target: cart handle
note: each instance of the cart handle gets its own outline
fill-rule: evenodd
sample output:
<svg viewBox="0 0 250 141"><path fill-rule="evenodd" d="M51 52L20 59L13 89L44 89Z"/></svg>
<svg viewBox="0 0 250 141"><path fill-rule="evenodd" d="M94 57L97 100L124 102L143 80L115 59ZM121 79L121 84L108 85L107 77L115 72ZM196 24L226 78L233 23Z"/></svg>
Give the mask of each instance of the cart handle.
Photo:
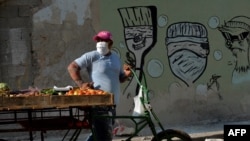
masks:
<svg viewBox="0 0 250 141"><path fill-rule="evenodd" d="M134 70L130 68L130 69L133 74L133 75L135 78L140 87L142 87L143 92L142 101L144 103L149 103L148 98L149 100L148 92L148 88L147 90L146 86L143 85L140 81Z"/></svg>

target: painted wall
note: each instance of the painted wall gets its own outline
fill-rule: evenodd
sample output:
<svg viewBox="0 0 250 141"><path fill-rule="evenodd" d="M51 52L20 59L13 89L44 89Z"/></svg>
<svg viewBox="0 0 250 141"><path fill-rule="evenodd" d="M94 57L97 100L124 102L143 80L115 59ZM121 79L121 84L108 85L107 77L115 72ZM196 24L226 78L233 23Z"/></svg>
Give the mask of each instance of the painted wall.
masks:
<svg viewBox="0 0 250 141"><path fill-rule="evenodd" d="M195 122L200 121L216 122L223 120L238 120L241 118L249 117L250 94L249 89L250 76L249 71L249 32L250 28L249 1L245 0L234 1L232 0L223 0L219 1L215 0L205 1L191 0L187 1L183 0L134 1L108 0L102 0L101 5L100 16L102 28L110 30L113 34L114 40L114 50L120 55L124 62L129 63L136 68L137 75L142 82L147 82L147 86L150 91L151 103L160 119L166 124ZM133 108L133 98L138 92L138 86L134 77L127 84L123 85L123 96L119 107L122 114L125 111L130 112Z"/></svg>
<svg viewBox="0 0 250 141"><path fill-rule="evenodd" d="M22 78L17 84L12 78L11 88L27 88L31 85L41 88L53 87L54 85L61 86L74 85L67 72L66 67L71 61L85 52L96 48L92 38L100 29L107 29L113 33L114 43L113 51L119 54L123 62L128 63L136 68L136 73L141 81L150 91L151 104L162 122L166 125L173 124L191 124L199 122L218 122L224 120L237 120L249 118L250 105L249 80L249 34L250 27L249 14L249 0L212 0L208 1L192 0L187 1L183 0L132 0L73 0L69 1L57 0L44 0L38 2L35 6L29 7L32 17L31 46L26 46L28 55L21 57L29 57L26 62L32 61L32 66L25 66L23 62L18 62L16 67ZM134 77L131 80L122 85L122 96L117 110L118 114L132 114L133 106L133 97L138 93L138 85ZM2 73L5 69L1 68L2 80L9 82L7 78L16 73ZM32 73L26 74L26 69L32 70ZM88 79L86 73L82 73L84 79ZM17 0L15 6L23 3ZM11 31L12 27L7 27L7 32ZM6 36L1 36L2 39L7 41ZM21 38L23 34L14 34ZM7 55L9 51L0 53ZM19 60L15 55L13 60ZM7 44L11 48L16 46ZM5 6L5 0L1 6Z"/></svg>

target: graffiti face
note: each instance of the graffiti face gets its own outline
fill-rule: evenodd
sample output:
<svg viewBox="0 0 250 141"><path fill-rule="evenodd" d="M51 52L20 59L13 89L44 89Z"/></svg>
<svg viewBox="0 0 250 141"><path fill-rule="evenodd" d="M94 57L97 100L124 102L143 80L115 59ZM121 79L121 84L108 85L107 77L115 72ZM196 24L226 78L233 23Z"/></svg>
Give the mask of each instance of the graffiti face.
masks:
<svg viewBox="0 0 250 141"><path fill-rule="evenodd" d="M242 82L246 80L250 80L250 75L249 77L250 69L250 62L249 64L250 54L249 50L250 46L250 34L249 36L250 28L249 24L250 22L250 18L241 16L237 17L236 17L231 20L227 22L223 26L219 27L219 30L222 34L225 39L225 42L226 46L232 53L235 58L235 67L233 72L232 81L234 83L238 83Z"/></svg>
<svg viewBox="0 0 250 141"><path fill-rule="evenodd" d="M122 19L124 28L124 34L126 45L128 49L131 53L135 54L136 60L140 64L138 64L137 68L141 68L141 62L143 62L144 56L149 52L156 42L156 33L157 29L156 27L157 23L155 22L157 13L156 12L156 7L152 6L148 6L144 7L145 6L140 6L138 7L131 7L119 8L118 10Z"/></svg>
<svg viewBox="0 0 250 141"><path fill-rule="evenodd" d="M152 45L153 41L153 31L151 26L141 26L137 27L132 27L128 28L128 27L124 29L125 31L125 37L126 43L128 47L129 50L133 52L136 51L140 50L143 51Z"/></svg>
<svg viewBox="0 0 250 141"><path fill-rule="evenodd" d="M236 56L240 56L237 54L240 54L242 52L246 52L248 48L249 44L248 46L247 38L249 34L249 32L243 29L240 29L236 32L229 31L227 32L222 32L222 34L226 41L226 47L232 51L232 53Z"/></svg>
<svg viewBox="0 0 250 141"><path fill-rule="evenodd" d="M169 61L171 69L175 76L176 76L188 84L194 82L204 71L207 63L207 59L206 58L208 54L208 50L205 50L201 48L200 44L196 43L188 42L184 42L180 43L175 43L169 44L168 49L168 53Z"/></svg>
<svg viewBox="0 0 250 141"><path fill-rule="evenodd" d="M122 21L124 29L124 37L128 51L126 54L127 61L126 62L135 68L135 72L138 77L139 81L142 81L144 74L143 69L144 63L144 59L145 57L154 46L156 42L157 36L156 38L157 32L157 25L156 21L157 14L157 10L155 6L138 6L134 7L127 7L119 8L118 10L122 19ZM136 92L132 91L135 90L138 94L139 86L134 76L130 81L129 88L124 91L124 93L129 94L129 95Z"/></svg>
<svg viewBox="0 0 250 141"><path fill-rule="evenodd" d="M207 36L207 32L206 28L202 24L196 23L187 22L183 22L181 23L175 23L169 26L167 32L166 42L168 57L169 62L172 73L188 85L192 84L193 83L201 76L205 69L207 65L207 57L209 53L209 46Z"/></svg>

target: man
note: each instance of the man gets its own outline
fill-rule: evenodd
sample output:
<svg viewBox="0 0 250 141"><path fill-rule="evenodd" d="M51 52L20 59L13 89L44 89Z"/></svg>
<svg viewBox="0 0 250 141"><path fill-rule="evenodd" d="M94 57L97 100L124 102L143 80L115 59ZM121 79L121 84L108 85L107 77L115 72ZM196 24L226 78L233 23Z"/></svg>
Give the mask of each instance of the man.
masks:
<svg viewBox="0 0 250 141"><path fill-rule="evenodd" d="M80 57L76 59L71 63L70 63L68 67L68 71L71 77L75 82L81 89L89 88L100 89L110 93L114 94L114 100L115 104L119 104L120 87L120 83L123 82L131 75L130 66L125 64L123 68L119 57L115 53L111 52L111 48L113 44L112 36L109 31L102 31L93 37L93 40L96 41L96 50L88 52L84 54ZM97 141L112 141L112 120L109 118L96 119L92 122L93 128L95 132L95 136ZM115 113L114 109L107 107L94 107L93 110L94 113L100 115L108 115L110 112ZM80 75L80 69L86 68L90 78L91 82L84 82Z"/></svg>

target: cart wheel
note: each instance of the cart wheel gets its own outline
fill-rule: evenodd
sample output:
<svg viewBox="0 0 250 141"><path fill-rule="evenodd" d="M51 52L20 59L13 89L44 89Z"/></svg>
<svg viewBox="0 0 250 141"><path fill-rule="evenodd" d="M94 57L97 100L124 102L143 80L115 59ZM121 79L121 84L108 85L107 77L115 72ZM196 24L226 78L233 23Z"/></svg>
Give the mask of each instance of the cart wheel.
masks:
<svg viewBox="0 0 250 141"><path fill-rule="evenodd" d="M192 141L191 137L186 133L182 131L171 129L167 129L167 130L160 132L157 134L157 138L155 137L153 137L152 141L177 141L175 140L182 141Z"/></svg>

